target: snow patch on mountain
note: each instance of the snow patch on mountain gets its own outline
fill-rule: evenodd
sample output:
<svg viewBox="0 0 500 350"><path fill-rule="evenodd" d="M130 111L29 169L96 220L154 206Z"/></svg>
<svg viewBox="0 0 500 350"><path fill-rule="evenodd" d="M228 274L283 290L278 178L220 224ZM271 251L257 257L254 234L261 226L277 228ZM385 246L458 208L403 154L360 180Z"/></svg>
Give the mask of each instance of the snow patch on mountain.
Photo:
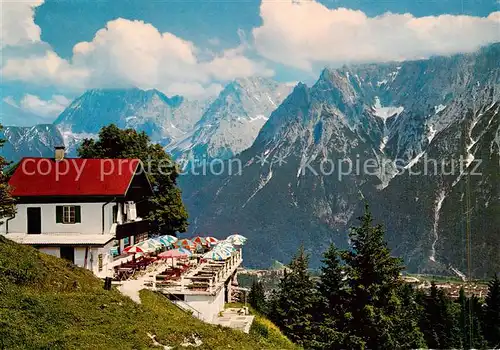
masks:
<svg viewBox="0 0 500 350"><path fill-rule="evenodd" d="M404 107L400 106L399 107L393 106L382 106L380 99L378 96L376 96L374 105L372 106L374 113L374 115L384 120L385 122L388 118L393 117L397 117L404 111Z"/></svg>
<svg viewBox="0 0 500 350"><path fill-rule="evenodd" d="M430 124L429 127L429 131L427 137L429 145L430 144L434 138L437 132L437 131L434 127L434 125Z"/></svg>
<svg viewBox="0 0 500 350"><path fill-rule="evenodd" d="M383 85L386 85L388 83L387 79L385 79L381 81L377 81L377 87L379 87Z"/></svg>
<svg viewBox="0 0 500 350"><path fill-rule="evenodd" d="M445 190L441 190L438 195L435 201L434 213L433 234L434 239L432 244L431 247L431 254L429 258L431 261L436 262L436 245L439 239L439 234L438 230L439 226L440 213L442 206L443 203L446 197L446 192Z"/></svg>
<svg viewBox="0 0 500 350"><path fill-rule="evenodd" d="M97 139L99 135L88 133L74 133L66 129L58 127L59 131L60 131L64 141L64 145L66 148L66 154L69 156L76 157L78 154L78 149L82 143L86 139Z"/></svg>
<svg viewBox="0 0 500 350"><path fill-rule="evenodd" d="M425 153L426 152L421 152L415 157L409 161L407 165L405 165L404 169L409 169L413 167L420 159Z"/></svg>
<svg viewBox="0 0 500 350"><path fill-rule="evenodd" d="M463 282L467 281L467 279L466 275L454 267L452 266L450 266L450 268L456 275L462 279Z"/></svg>
<svg viewBox="0 0 500 350"><path fill-rule="evenodd" d="M436 106L434 106L434 113L437 114L444 110L447 106L445 105L440 104Z"/></svg>
<svg viewBox="0 0 500 350"><path fill-rule="evenodd" d="M248 203L256 196L258 192L262 190L269 182L272 178L273 174L272 167L272 163L269 168L268 173L265 175L261 175L259 181L259 183L256 189L250 196L242 206L242 208L245 208Z"/></svg>

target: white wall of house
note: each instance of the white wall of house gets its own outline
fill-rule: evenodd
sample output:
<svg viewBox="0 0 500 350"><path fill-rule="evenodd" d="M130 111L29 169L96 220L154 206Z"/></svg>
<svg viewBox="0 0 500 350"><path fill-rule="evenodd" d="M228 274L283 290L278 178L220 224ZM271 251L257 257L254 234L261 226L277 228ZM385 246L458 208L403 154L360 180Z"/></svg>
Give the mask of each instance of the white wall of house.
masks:
<svg viewBox="0 0 500 350"><path fill-rule="evenodd" d="M58 203L56 204L18 204L16 216L0 227L0 232L5 233L8 227L9 233L27 233L27 208L33 207L37 207L41 208L42 233L70 233L93 234L102 233L102 210L104 203ZM81 223L69 224L56 223L56 206L63 206L65 205L76 205L81 207ZM109 233L113 222L113 208L114 203L109 203L104 208L104 223L105 233Z"/></svg>
<svg viewBox="0 0 500 350"><path fill-rule="evenodd" d="M218 293L214 296L210 295L185 295L184 303L185 303L200 313L200 319L206 322L213 322L214 318L222 311L224 310L225 301L224 296L224 288L221 288ZM194 316L198 316L195 313Z"/></svg>
<svg viewBox="0 0 500 350"><path fill-rule="evenodd" d="M93 203L67 203L35 204L16 204L17 211L16 216L0 226L0 234L6 234L7 239L10 234L27 234L28 225L27 214L28 208L36 207L41 208L41 234L58 234L71 235L84 234L93 235L102 233L103 221L103 205L106 204L104 207L104 234L116 234L116 227L113 216L113 206L118 205L118 211L124 210L124 205L120 203L114 203L97 202ZM114 246L114 241L110 241L106 246L101 247L89 246L86 254L87 246L74 246L74 263L81 267L86 267L100 277L112 276L113 272L111 264L113 260L109 250ZM71 205L80 206L81 222L72 224L56 223L56 206ZM44 253L58 257L60 257L60 246L44 246L39 248ZM119 243L121 252L124 248L124 243L126 239L121 239ZM135 244L134 237L128 237L129 245ZM118 215L118 223L124 223L123 215ZM99 255L102 255L102 268L99 270ZM85 265L85 256L87 253L87 262ZM6 231L8 227L8 234Z"/></svg>
<svg viewBox="0 0 500 350"><path fill-rule="evenodd" d="M91 267L91 248L83 247L78 246L74 248L74 262L77 266L84 267L85 265L85 257L87 251L87 267Z"/></svg>
<svg viewBox="0 0 500 350"><path fill-rule="evenodd" d="M74 264L80 267L85 267L90 270L99 277L111 277L113 274L112 257L109 253L110 249L113 245L112 241L102 247L96 247L74 246ZM39 250L43 253L58 257L60 257L60 251L61 247L40 247ZM102 255L102 269L99 268L99 255ZM85 265L85 256L87 253L87 262Z"/></svg>
<svg viewBox="0 0 500 350"><path fill-rule="evenodd" d="M60 258L60 248L58 247L40 247L39 250L44 253L50 255Z"/></svg>
<svg viewBox="0 0 500 350"><path fill-rule="evenodd" d="M113 261L112 255L110 254L110 250L113 246L113 240L106 245L107 246L101 247L97 247L93 248L92 253L92 262L93 262L91 270L97 276L102 278L107 277L112 277L114 272L112 263ZM102 269L99 269L99 255L102 254L102 260L103 264Z"/></svg>

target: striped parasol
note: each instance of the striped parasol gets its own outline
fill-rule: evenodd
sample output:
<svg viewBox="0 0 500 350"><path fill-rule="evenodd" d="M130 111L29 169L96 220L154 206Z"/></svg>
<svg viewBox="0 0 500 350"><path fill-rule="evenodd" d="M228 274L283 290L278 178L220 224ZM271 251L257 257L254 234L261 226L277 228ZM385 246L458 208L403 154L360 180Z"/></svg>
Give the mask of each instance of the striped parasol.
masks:
<svg viewBox="0 0 500 350"><path fill-rule="evenodd" d="M223 241L225 242L222 242L216 246L215 246L213 250L216 251L221 251L230 254L236 250L234 246L231 243L227 242Z"/></svg>
<svg viewBox="0 0 500 350"><path fill-rule="evenodd" d="M245 244L247 240L247 238L241 235L237 234L235 234L228 236L226 239L226 241L231 243L231 244L240 246Z"/></svg>
<svg viewBox="0 0 500 350"><path fill-rule="evenodd" d="M231 256L230 252L229 254L223 251L219 251L213 250L203 255L203 258L212 260L217 261L222 261L227 259Z"/></svg>
<svg viewBox="0 0 500 350"><path fill-rule="evenodd" d="M209 243L210 245L214 245L218 243L219 241L219 240L215 238L210 236L211 237L206 237L206 239Z"/></svg>
<svg viewBox="0 0 500 350"><path fill-rule="evenodd" d="M177 250L181 253L185 254L190 257L191 256L194 254L189 250L184 248L178 248L175 250Z"/></svg>
<svg viewBox="0 0 500 350"><path fill-rule="evenodd" d="M162 237L158 237L154 238L154 240L160 242L163 246L168 247L173 247L174 245L174 243L170 241L163 236Z"/></svg>
<svg viewBox="0 0 500 350"><path fill-rule="evenodd" d="M148 251L144 250L146 249L136 245L132 245L134 246L130 246L124 249L123 252L128 254L145 253Z"/></svg>
<svg viewBox="0 0 500 350"><path fill-rule="evenodd" d="M194 238L191 240L195 243L199 244L203 246L208 246L209 244L208 240L204 237L198 236Z"/></svg>
<svg viewBox="0 0 500 350"><path fill-rule="evenodd" d="M196 249L197 244L192 241L193 240L187 239L181 239L183 240L178 240L175 244L176 247L179 248L183 248L193 251Z"/></svg>
<svg viewBox="0 0 500 350"><path fill-rule="evenodd" d="M164 235L159 237L160 239L173 245L178 241L178 238L170 235Z"/></svg>
<svg viewBox="0 0 500 350"><path fill-rule="evenodd" d="M162 244L152 239L148 239L148 240L138 243L135 246L142 248L147 251L152 252L156 251L157 249L161 248Z"/></svg>

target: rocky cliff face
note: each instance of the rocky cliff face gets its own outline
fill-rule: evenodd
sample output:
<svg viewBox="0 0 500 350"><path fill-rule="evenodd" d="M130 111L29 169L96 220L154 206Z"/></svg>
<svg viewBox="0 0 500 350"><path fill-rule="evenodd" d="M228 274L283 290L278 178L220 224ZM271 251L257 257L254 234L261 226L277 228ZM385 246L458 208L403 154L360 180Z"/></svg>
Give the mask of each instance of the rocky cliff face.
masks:
<svg viewBox="0 0 500 350"><path fill-rule="evenodd" d="M332 241L343 247L347 245L347 230L361 211L364 197L370 202L377 218L387 225L389 242L395 253L402 255L412 271L465 273L467 266L460 241L466 234L464 198L470 196L469 208L473 208L475 215L469 211L473 252L482 252L482 262L476 261L472 268L475 275L484 275L498 267L498 227L494 212L498 216L500 197L498 186L498 128L499 73L500 45L492 45L473 54L431 58L427 60L376 65L366 65L324 70L316 83L310 88L300 84L271 115L251 147L238 157L242 165L241 175L228 176L229 164L236 165L236 160L226 163L225 175L187 176L180 180L192 219L191 231L200 229L225 234L234 230L250 237L246 262L252 265L267 266L272 259L287 260L302 241L313 252L312 261L317 264L322 250ZM460 161L460 156L465 159L464 169L447 176L440 168L435 175L409 175L409 171L423 166L425 159L434 158L438 163ZM472 158L483 160L479 171L486 175L476 177L461 175L472 168Z"/></svg>
<svg viewBox="0 0 500 350"><path fill-rule="evenodd" d="M211 103L195 126L191 133L177 143L172 144L168 148L175 158L179 160L198 161L205 159L227 159L250 147L264 124L268 119L272 111L276 109L291 91L292 87L286 84L280 84L268 78L253 78L239 79L228 84L215 100Z"/></svg>
<svg viewBox="0 0 500 350"><path fill-rule="evenodd" d="M3 157L12 162L17 162L23 157L53 157L55 147L64 145L64 141L62 136L58 129L54 125L48 124L43 124L31 127L5 127L0 133L0 138L7 141L0 150Z"/></svg>

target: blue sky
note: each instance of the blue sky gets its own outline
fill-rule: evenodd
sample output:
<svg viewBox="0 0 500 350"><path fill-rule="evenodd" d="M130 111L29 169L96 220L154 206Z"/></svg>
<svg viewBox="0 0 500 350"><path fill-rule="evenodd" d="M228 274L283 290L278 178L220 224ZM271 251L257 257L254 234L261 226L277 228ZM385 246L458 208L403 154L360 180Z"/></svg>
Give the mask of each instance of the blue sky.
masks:
<svg viewBox="0 0 500 350"><path fill-rule="evenodd" d="M169 95L182 94L194 99L216 94L229 80L255 75L263 75L282 81L314 81L324 65L337 66L345 63L368 62L422 58L432 55L474 51L479 46L500 40L500 16L498 0L401 0L397 1L363 0L314 1L310 0L239 1L181 0L175 1L123 0L37 0L24 4L1 0L3 5L2 24L1 101L49 121L73 98L89 88L129 87L158 88Z"/></svg>
<svg viewBox="0 0 500 350"><path fill-rule="evenodd" d="M259 13L260 1L250 0L220 1L200 0L168 1L154 1L140 0L128 1L118 0L96 1L92 0L60 1L49 0L37 10L35 21L42 29L42 39L51 44L55 51L64 57L69 57L73 46L78 42L91 40L97 30L104 27L108 21L119 17L142 20L152 24L162 32L167 31L200 45L210 46L210 39L218 38L222 46L231 47L239 43L238 28L248 32L262 22ZM348 0L338 1L319 1L329 8L345 7L362 11L372 17L386 12L403 13L410 13L418 17L445 14L465 14L475 16L486 16L498 9L497 1L459 0Z"/></svg>

